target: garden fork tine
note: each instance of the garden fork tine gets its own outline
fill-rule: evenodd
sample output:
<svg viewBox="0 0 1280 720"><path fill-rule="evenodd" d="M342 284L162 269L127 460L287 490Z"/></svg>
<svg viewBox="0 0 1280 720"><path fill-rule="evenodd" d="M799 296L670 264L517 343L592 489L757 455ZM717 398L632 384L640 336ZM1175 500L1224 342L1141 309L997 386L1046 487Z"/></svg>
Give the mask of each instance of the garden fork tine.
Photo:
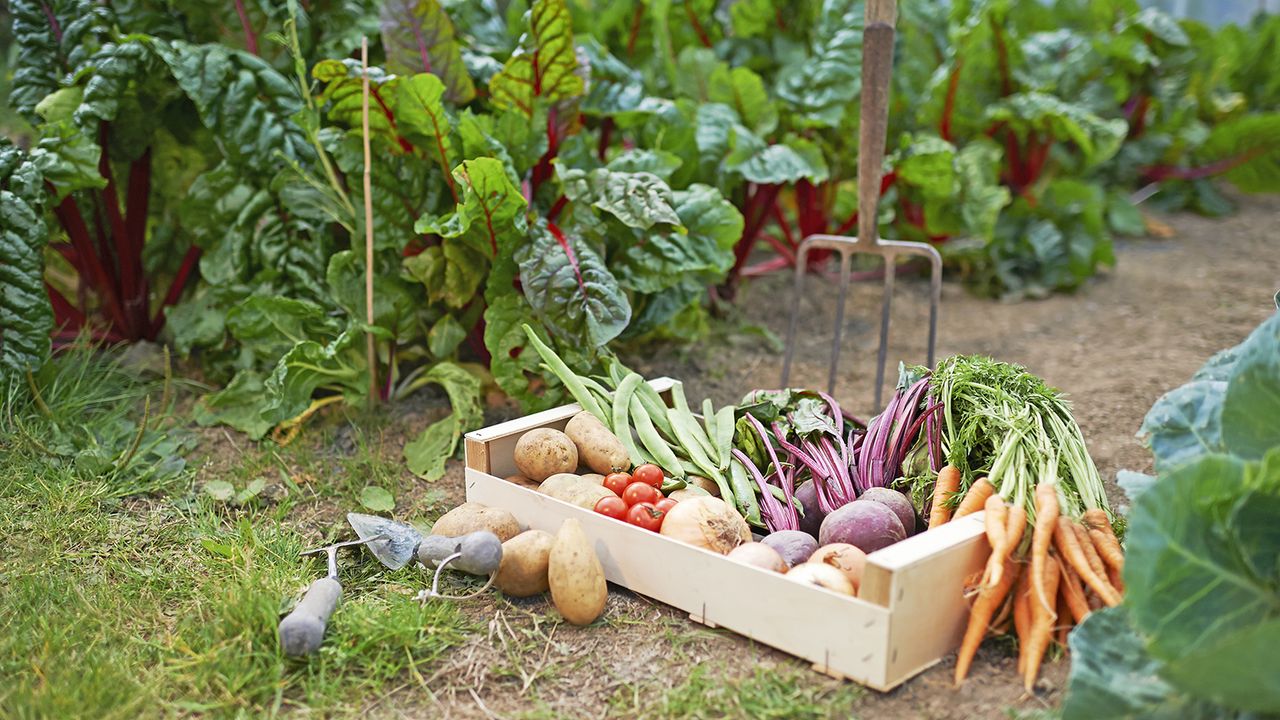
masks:
<svg viewBox="0 0 1280 720"><path fill-rule="evenodd" d="M781 381L783 388L787 385L794 350L808 254L813 249L826 249L839 252L841 259L835 330L828 376L828 392L834 392L844 325L844 313L851 268L851 256L855 254L874 254L884 257L885 267L875 391L875 408L880 409L887 356L892 302L896 275L896 260L899 255L925 256L931 266L930 289L930 320L928 346L928 367L934 364L941 285L941 258L936 249L926 243L885 240L878 236L877 212L887 128L888 100L896 15L896 0L869 0L866 5L863 39L862 88L858 168L858 237L811 235L800 244L796 258L795 294L789 327Z"/></svg>

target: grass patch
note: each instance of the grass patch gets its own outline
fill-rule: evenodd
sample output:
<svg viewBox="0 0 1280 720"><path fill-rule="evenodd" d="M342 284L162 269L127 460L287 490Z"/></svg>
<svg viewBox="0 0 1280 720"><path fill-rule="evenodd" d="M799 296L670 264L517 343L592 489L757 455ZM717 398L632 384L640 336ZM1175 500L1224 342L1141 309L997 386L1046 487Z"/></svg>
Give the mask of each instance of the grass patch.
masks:
<svg viewBox="0 0 1280 720"><path fill-rule="evenodd" d="M728 667L711 668L697 664L685 680L668 689L656 684L620 690L609 699L610 713L620 717L709 719L714 718L785 718L799 720L810 718L853 717L853 707L863 694L861 686L833 680L814 684L812 671L806 670L757 667L747 675L725 679L731 673Z"/></svg>
<svg viewBox="0 0 1280 720"><path fill-rule="evenodd" d="M150 396L152 408L165 408L163 381L144 381L112 360L86 350L62 354L42 372L38 395L9 388L0 428L0 533L7 542L0 568L0 678L0 718L134 718L200 713L212 717L269 717L296 707L327 715L356 715L364 704L422 680L423 669L464 639L473 626L453 603L419 603L412 598L422 581L412 569L390 574L364 553L346 552L340 559L340 577L346 592L319 655L301 662L281 655L275 635L279 618L312 580L324 574L324 560L299 558L307 538L283 521L282 504L219 504L194 488L181 454L186 442L160 413L142 413ZM288 459L268 450L252 472L277 471Z"/></svg>

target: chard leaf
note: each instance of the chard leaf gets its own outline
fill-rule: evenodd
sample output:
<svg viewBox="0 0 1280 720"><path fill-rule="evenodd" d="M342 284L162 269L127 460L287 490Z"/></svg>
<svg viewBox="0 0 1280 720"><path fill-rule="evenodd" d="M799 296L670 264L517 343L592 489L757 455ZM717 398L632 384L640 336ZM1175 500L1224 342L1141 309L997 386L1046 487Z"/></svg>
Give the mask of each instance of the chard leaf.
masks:
<svg viewBox="0 0 1280 720"><path fill-rule="evenodd" d="M1052 95L1036 92L1014 94L994 105L986 113L986 119L991 122L1006 122L1020 138L1025 138L1030 132L1045 133L1056 139L1071 142L1080 149L1086 166L1096 165L1112 157L1119 148L1128 130L1127 122L1119 119L1105 120L1079 105L1066 102Z"/></svg>
<svg viewBox="0 0 1280 720"><path fill-rule="evenodd" d="M721 103L733 108L745 126L755 133L765 136L773 131L778 125L778 111L766 92L762 78L748 67L729 68L727 64L719 63L707 79L707 97L709 101Z"/></svg>
<svg viewBox="0 0 1280 720"><path fill-rule="evenodd" d="M959 178L962 197L961 213L965 229L973 237L988 240L993 236L1000 213L1010 202L1011 194L1008 188L1000 184L999 176L1002 153L992 142L971 142L961 149L956 157L956 168Z"/></svg>
<svg viewBox="0 0 1280 720"><path fill-rule="evenodd" d="M452 314L445 314L433 325L427 336L428 348L434 358L445 358L451 356L460 344L466 337L467 331Z"/></svg>
<svg viewBox="0 0 1280 720"><path fill-rule="evenodd" d="M226 314L226 327L241 345L264 357L277 358L299 343L311 338L336 335L340 329L334 320L326 315L324 308L312 302L279 296L265 296L253 295L231 308Z"/></svg>
<svg viewBox="0 0 1280 720"><path fill-rule="evenodd" d="M533 118L537 102L552 102L581 96L585 88L582 77L577 74L577 61L575 56L571 17L564 0L533 0L528 15L528 30L520 45L504 65L502 71L491 79L489 85L492 100L499 108L516 108L527 118Z"/></svg>
<svg viewBox="0 0 1280 720"><path fill-rule="evenodd" d="M1280 633L1280 529L1273 520L1280 515L1280 447L1258 464L1223 455L1207 455L1166 473L1136 501L1128 523L1125 581L1134 627L1148 635L1151 654L1169 664L1164 674L1188 692L1232 707L1260 712L1280 712L1280 683L1266 659L1270 650L1262 642L1275 642Z"/></svg>
<svg viewBox="0 0 1280 720"><path fill-rule="evenodd" d="M205 427L224 424L245 433L255 440L263 437L274 424L264 419L263 410L269 404L262 375L253 369L240 370L227 386L220 391L202 396L193 407L193 416L197 423Z"/></svg>
<svg viewBox="0 0 1280 720"><path fill-rule="evenodd" d="M640 293L659 293L692 279L695 286L720 282L734 262L733 248L742 231L743 219L741 213L711 186L696 184L686 190L674 192L675 211L683 228L648 234L642 242L636 242L625 249L617 269L620 279L627 288ZM670 309L672 314L682 308L682 304Z"/></svg>
<svg viewBox="0 0 1280 720"><path fill-rule="evenodd" d="M734 36L744 38L766 35L769 27L777 20L773 0L738 0L729 7L730 23Z"/></svg>
<svg viewBox="0 0 1280 720"><path fill-rule="evenodd" d="M358 405L364 402L368 384L363 349L363 332L347 330L326 345L310 339L299 343L279 360L263 386L270 403L262 410L261 418L271 427L296 417L307 409L316 390L322 387L342 393L349 404Z"/></svg>
<svg viewBox="0 0 1280 720"><path fill-rule="evenodd" d="M315 157L301 127L290 118L302 109L303 103L296 86L260 58L249 53L214 44L199 45L176 40L170 42L155 42L156 51L168 65L179 86L193 102L204 125L210 129L228 162L234 166L268 177L274 174L280 165L276 153L305 164ZM85 103L90 101L92 83L86 88Z"/></svg>
<svg viewBox="0 0 1280 720"><path fill-rule="evenodd" d="M442 173L446 173L457 164L458 154L451 136L452 122L442 103L446 88L439 78L431 74L424 73L401 79L394 91L395 113L406 133L411 133L425 139L425 143L419 143L439 165ZM446 180L452 182L452 177L447 175Z"/></svg>
<svg viewBox="0 0 1280 720"><path fill-rule="evenodd" d="M947 198L955 195L957 178L955 163L956 151L952 144L935 136L919 134L905 136L900 150L895 154L894 168L900 181L919 188L925 198Z"/></svg>
<svg viewBox="0 0 1280 720"><path fill-rule="evenodd" d="M1217 123L1202 146L1198 149L1197 154L1228 166L1224 176L1242 190L1251 193L1280 192L1280 112L1247 115Z"/></svg>
<svg viewBox="0 0 1280 720"><path fill-rule="evenodd" d="M564 339L585 343L589 347L603 347L625 329L631 317L631 305L614 276L607 267L601 253L574 233L562 231L554 225L540 224L531 229L531 241L515 251L525 296L537 317L550 331Z"/></svg>
<svg viewBox="0 0 1280 720"><path fill-rule="evenodd" d="M359 500L361 505L372 512L384 512L388 513L394 511L395 507L395 500L391 493L382 487L370 485L363 488L360 493Z"/></svg>
<svg viewBox="0 0 1280 720"><path fill-rule="evenodd" d="M725 168L748 181L759 184L790 184L803 179L816 183L824 182L829 176L828 167L820 150L809 141L796 137L790 137L783 143L766 145L756 137L737 131L734 148L725 161Z"/></svg>
<svg viewBox="0 0 1280 720"><path fill-rule="evenodd" d="M565 197L574 202L585 202L614 216L626 226L646 230L660 223L680 225L680 219L672 206L673 199L670 187L658 176L645 172L631 173L614 171L603 168L587 171L557 166Z"/></svg>
<svg viewBox="0 0 1280 720"><path fill-rule="evenodd" d="M374 272L374 325L390 330L396 337L403 339L416 309L420 304L420 299L396 273ZM366 318L365 261L363 255L351 250L344 250L333 255L330 259L326 273L326 280L333 301L351 317Z"/></svg>
<svg viewBox="0 0 1280 720"><path fill-rule="evenodd" d="M362 69L358 60L347 59L323 59L312 68L312 77L324 85L317 98L325 107L325 114L328 119L348 128L359 130L362 126ZM404 78L389 75L379 67L369 67L370 103L369 124L371 141L393 152L407 152L413 147L400 136L392 107L397 98L398 88Z"/></svg>
<svg viewBox="0 0 1280 720"><path fill-rule="evenodd" d="M49 95L59 89L64 78L75 76L106 41L115 22L111 8L94 0L12 0L8 4L12 20L12 30L15 47L12 86L8 102L34 126L40 119L35 107Z"/></svg>
<svg viewBox="0 0 1280 720"><path fill-rule="evenodd" d="M637 109L646 96L644 81L640 73L615 57L593 37L588 36L581 41L578 47L585 57L590 69L590 79L586 94L582 100L581 109L584 114L602 117Z"/></svg>
<svg viewBox="0 0 1280 720"><path fill-rule="evenodd" d="M803 122L822 127L839 126L846 107L860 94L862 33L864 21L862 3L855 0L823 0L820 13L807 56L797 57L782 68L778 75L776 90L778 97L791 105L793 114Z"/></svg>
<svg viewBox="0 0 1280 720"><path fill-rule="evenodd" d="M83 131L68 119L42 124L39 129L41 136L31 156L45 179L55 187L56 201L73 192L105 187L106 181L99 172L98 166L102 150L91 134Z"/></svg>
<svg viewBox="0 0 1280 720"><path fill-rule="evenodd" d="M45 293L43 251L49 236L43 217L43 206L46 197L41 173L31 159L6 139L0 138L0 379L15 381L28 371L36 372L49 356L51 350L50 335L54 320L51 305Z"/></svg>
<svg viewBox="0 0 1280 720"><path fill-rule="evenodd" d="M527 347L528 339L521 326L527 324L533 327L543 341L550 344L550 339L536 321L533 310L521 294L508 292L490 301L484 313L485 325L484 342L491 356L490 369L498 386L509 396L520 402L522 408L529 412L546 409L555 405L558 400L555 394L540 395L531 391L530 379L540 377L538 353Z"/></svg>
<svg viewBox="0 0 1280 720"><path fill-rule="evenodd" d="M642 172L652 173L670 184L672 174L683 165L683 160L676 154L662 150L631 148L623 151L609 160L606 166L608 170L619 172L635 173Z"/></svg>
<svg viewBox="0 0 1280 720"><path fill-rule="evenodd" d="M465 104L475 98L475 88L463 62L453 24L438 0L389 0L383 4L380 14L381 32L389 70L400 75L431 73L442 81L448 101L457 105Z"/></svg>
<svg viewBox="0 0 1280 720"><path fill-rule="evenodd" d="M430 481L436 480L443 476L447 459L452 456L463 433L480 426L483 422L483 409L480 403L481 383L477 377L459 366L447 361L433 365L416 385L438 384L445 390L453 410L449 415L426 428L417 438L405 445L404 454L410 471Z"/></svg>

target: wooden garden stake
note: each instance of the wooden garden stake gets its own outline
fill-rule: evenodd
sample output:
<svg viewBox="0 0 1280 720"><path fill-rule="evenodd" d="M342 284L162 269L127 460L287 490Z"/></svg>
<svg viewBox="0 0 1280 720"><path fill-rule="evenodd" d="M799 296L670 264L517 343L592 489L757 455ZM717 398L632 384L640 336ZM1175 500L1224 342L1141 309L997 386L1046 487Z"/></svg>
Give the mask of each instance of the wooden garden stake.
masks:
<svg viewBox="0 0 1280 720"><path fill-rule="evenodd" d="M365 222L365 260L366 319L369 326L374 325L374 295L373 276L374 252L373 217L371 193L371 161L369 115L369 100L370 94L368 68L367 37L362 36L361 52L362 72L362 128L364 161L363 180ZM369 387L368 404L371 408L377 402L377 372L375 338L371 331L366 330L366 347L369 376Z"/></svg>

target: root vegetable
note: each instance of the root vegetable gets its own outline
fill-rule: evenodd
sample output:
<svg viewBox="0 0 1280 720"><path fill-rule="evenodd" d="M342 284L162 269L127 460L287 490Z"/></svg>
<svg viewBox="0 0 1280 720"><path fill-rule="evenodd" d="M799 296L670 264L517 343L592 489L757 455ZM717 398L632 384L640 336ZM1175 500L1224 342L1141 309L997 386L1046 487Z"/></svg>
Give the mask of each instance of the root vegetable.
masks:
<svg viewBox="0 0 1280 720"><path fill-rule="evenodd" d="M982 477L973 484L964 495L963 499L953 515L953 519L957 519L966 515L974 513L982 509L986 501L995 491L994 487L986 477Z"/></svg>
<svg viewBox="0 0 1280 720"><path fill-rule="evenodd" d="M998 494L993 494L985 501L984 512L985 531L991 550L984 574L983 585L996 585L1000 582L1004 564L1009 554L1007 532L1008 507Z"/></svg>
<svg viewBox="0 0 1280 720"><path fill-rule="evenodd" d="M693 475L686 476L687 487L684 489L700 490L714 497L720 497L720 490L717 483L705 477Z"/></svg>
<svg viewBox="0 0 1280 720"><path fill-rule="evenodd" d="M794 497L801 505L802 512L798 529L814 537L818 536L824 515L819 504L816 484L811 480L807 480L799 485L795 490Z"/></svg>
<svg viewBox="0 0 1280 720"><path fill-rule="evenodd" d="M667 514L660 529L661 535L725 555L742 543L751 541L750 529L744 519L731 507L721 499L707 496L682 499Z"/></svg>
<svg viewBox="0 0 1280 720"><path fill-rule="evenodd" d="M1017 668L1019 675L1023 674L1025 663L1025 646L1031 624L1030 609L1030 590L1029 583L1030 575L1029 568L1023 567L1014 591L1013 612L1014 627L1018 642L1018 657Z"/></svg>
<svg viewBox="0 0 1280 720"><path fill-rule="evenodd" d="M684 488L670 492L667 497L677 501L681 501L692 498L703 497L713 497L708 492L697 486L691 485Z"/></svg>
<svg viewBox="0 0 1280 720"><path fill-rule="evenodd" d="M542 482L538 489L542 493L560 500L588 509L593 509L600 499L608 497L617 497L615 493L600 484L580 476L568 473L561 473L549 477Z"/></svg>
<svg viewBox="0 0 1280 720"><path fill-rule="evenodd" d="M947 465L940 471L936 480L929 517L929 529L936 527L949 521L952 516L952 510L947 503L958 492L961 479L961 471L953 465Z"/></svg>
<svg viewBox="0 0 1280 720"><path fill-rule="evenodd" d="M810 557L808 562L825 564L833 567L845 574L854 588L855 592L859 589L866 562L866 554L855 546L845 543L832 543L818 548Z"/></svg>
<svg viewBox="0 0 1280 720"><path fill-rule="evenodd" d="M1026 655L1023 667L1024 687L1028 692L1032 690L1045 652L1052 638L1054 624L1057 617L1054 605L1044 605L1040 602L1033 600L1030 604L1031 624L1025 644ZM1041 579L1043 593L1049 597L1056 599L1057 587L1060 575L1057 559L1045 553L1044 561L1044 573Z"/></svg>
<svg viewBox="0 0 1280 720"><path fill-rule="evenodd" d="M520 526L514 515L505 509L488 507L480 504L467 502L457 507L441 516L432 526L431 534L449 537L457 537L481 530L487 530L497 535L500 541L505 542L520 533Z"/></svg>
<svg viewBox="0 0 1280 720"><path fill-rule="evenodd" d="M807 562L796 566L786 573L787 578L800 582L825 588L832 591L851 596L855 594L855 588L843 572L829 565L818 563Z"/></svg>
<svg viewBox="0 0 1280 720"><path fill-rule="evenodd" d="M583 411L571 418L565 428L565 433L576 448L580 461L594 472L604 475L628 470L631 466L631 460L625 447L619 438L612 432L592 413Z"/></svg>
<svg viewBox="0 0 1280 720"><path fill-rule="evenodd" d="M1082 623L1091 611L1079 578L1071 568L1069 564L1064 562L1060 566L1062 575L1059 582L1059 589L1068 611L1076 624Z"/></svg>
<svg viewBox="0 0 1280 720"><path fill-rule="evenodd" d="M982 585L971 610L970 617L957 657L954 679L955 686L959 686L965 679L977 650L990 627L993 617L1009 593L1018 576L1018 566L1011 560L1006 560L1001 575L999 584Z"/></svg>
<svg viewBox="0 0 1280 720"><path fill-rule="evenodd" d="M1110 570L1117 573L1122 573L1124 566L1124 553L1115 535L1106 511L1101 509L1092 509L1085 512L1084 519L1088 529L1088 533L1098 554Z"/></svg>
<svg viewBox="0 0 1280 720"><path fill-rule="evenodd" d="M607 584L602 566L577 520L572 518L564 521L556 536L548 557L548 583L553 603L567 622L577 625L588 625L597 619L603 612L607 599Z"/></svg>
<svg viewBox="0 0 1280 720"><path fill-rule="evenodd" d="M528 597L545 592L549 589L548 570L550 553L555 541L555 537L541 530L528 530L503 543L502 561L495 579L495 586L507 595L514 597Z"/></svg>
<svg viewBox="0 0 1280 720"><path fill-rule="evenodd" d="M907 536L914 534L916 521L914 508L908 498L901 492L885 487L870 487L858 499L882 503L888 507L896 514L902 525Z"/></svg>
<svg viewBox="0 0 1280 720"><path fill-rule="evenodd" d="M820 544L843 543L852 544L868 554L904 539L906 534L901 522L893 511L883 504L871 501L856 500L832 511L822 522L818 538Z"/></svg>
<svg viewBox="0 0 1280 720"><path fill-rule="evenodd" d="M1085 584L1109 607L1113 607L1122 601L1118 592L1112 587L1104 574L1100 576L1097 571L1090 563L1086 552L1082 548L1075 530L1075 524L1065 517L1059 517L1054 537L1059 551L1064 562L1068 563ZM1102 565L1100 559L1097 564Z"/></svg>
<svg viewBox="0 0 1280 720"><path fill-rule="evenodd" d="M1031 586L1034 597L1034 605L1052 614L1051 595L1045 590L1046 564L1048 552L1053 540L1059 512L1055 485L1051 483L1040 483L1035 488L1036 518L1032 539L1031 558Z"/></svg>
<svg viewBox="0 0 1280 720"><path fill-rule="evenodd" d="M728 558L732 560L778 573L787 573L788 565L782 556L770 546L757 542L748 542L738 546L728 553Z"/></svg>
<svg viewBox="0 0 1280 720"><path fill-rule="evenodd" d="M818 543L813 536L798 530L785 530L772 533L764 538L762 543L776 551L784 560L788 568L798 565L807 561L818 547Z"/></svg>
<svg viewBox="0 0 1280 720"><path fill-rule="evenodd" d="M574 443L565 433L549 428L538 428L525 433L518 439L514 452L514 461L520 473L534 481L541 482L553 475L560 473L573 473L578 467L578 450Z"/></svg>

